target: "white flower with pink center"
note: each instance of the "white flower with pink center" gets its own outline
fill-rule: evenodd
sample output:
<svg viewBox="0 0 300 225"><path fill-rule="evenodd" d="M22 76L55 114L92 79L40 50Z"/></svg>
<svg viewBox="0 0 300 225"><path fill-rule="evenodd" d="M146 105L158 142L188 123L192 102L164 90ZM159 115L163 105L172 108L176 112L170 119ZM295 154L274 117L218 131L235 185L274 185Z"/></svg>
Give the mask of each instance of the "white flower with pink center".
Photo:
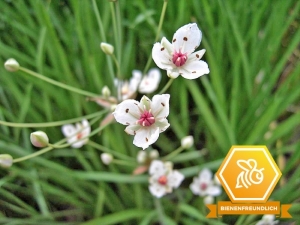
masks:
<svg viewBox="0 0 300 225"><path fill-rule="evenodd" d="M185 176L176 170L174 170L173 171L172 164L168 162L164 162L157 160L153 160L150 166L149 171L150 176L149 181L150 184L149 189L150 193L154 196L158 198L159 198L173 191L173 188L178 188Z"/></svg>
<svg viewBox="0 0 300 225"><path fill-rule="evenodd" d="M195 79L201 76L210 72L207 63L201 60L200 60L205 53L205 49L198 51L194 52L200 44L202 36L202 34L198 27L196 23L192 23L184 26L178 29L174 35L171 43L163 36L161 43L155 43L152 50L152 57L157 66L162 69L167 70L168 76L172 78L176 78L180 75L187 79Z"/></svg>
<svg viewBox="0 0 300 225"><path fill-rule="evenodd" d="M198 177L194 177L193 181L190 186L191 191L196 195L203 196L201 197L208 196L216 196L220 195L222 191L220 186L214 182L212 172L208 169L204 169L199 173Z"/></svg>
<svg viewBox="0 0 300 225"><path fill-rule="evenodd" d="M131 135L135 135L133 142L133 144L144 149L148 148L152 144L158 139L160 133L166 130L169 126L168 120L166 118L169 114L169 104L170 94L163 94L161 95L156 95L152 98L152 102L147 96L143 96L140 102L132 99L128 99L118 104L113 114L117 122L127 126L125 132Z"/></svg>
<svg viewBox="0 0 300 225"><path fill-rule="evenodd" d="M81 147L88 142L88 137L91 131L91 128L88 121L85 119L80 123L76 123L76 125L69 124L62 126L62 132L67 139L68 143L70 143L73 148L79 148Z"/></svg>

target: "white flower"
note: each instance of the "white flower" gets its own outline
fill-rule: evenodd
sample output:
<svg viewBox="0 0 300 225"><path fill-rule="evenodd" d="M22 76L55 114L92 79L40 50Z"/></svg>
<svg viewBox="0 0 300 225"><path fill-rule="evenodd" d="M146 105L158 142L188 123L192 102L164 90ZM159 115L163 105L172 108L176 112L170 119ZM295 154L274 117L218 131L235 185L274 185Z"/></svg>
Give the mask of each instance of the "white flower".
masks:
<svg viewBox="0 0 300 225"><path fill-rule="evenodd" d="M156 68L153 68L149 70L148 74L144 75L144 76L140 83L138 91L143 94L149 94L154 92L158 87L161 79L161 75L160 70ZM140 73L141 77L142 76L142 72L134 69L135 73Z"/></svg>
<svg viewBox="0 0 300 225"><path fill-rule="evenodd" d="M31 132L30 137L31 143L36 147L44 147L48 146L49 142L49 139L46 133L42 131L37 131L32 133Z"/></svg>
<svg viewBox="0 0 300 225"><path fill-rule="evenodd" d="M91 128L88 121L85 118L84 120L83 118L82 123L76 123L76 125L69 124L62 126L62 132L64 135L64 136L68 138L68 143L72 144L71 146L74 148L79 148L86 144L88 140L87 136L90 134Z"/></svg>
<svg viewBox="0 0 300 225"><path fill-rule="evenodd" d="M102 153L100 157L101 157L101 161L106 165L108 165L112 162L113 158L113 156L111 154L107 153Z"/></svg>
<svg viewBox="0 0 300 225"><path fill-rule="evenodd" d="M213 174L212 173L209 169L204 169L199 173L198 177L194 177L193 181L190 186L191 191L196 195L203 196L201 197L209 195L212 196L217 196L221 194L221 189L219 185L216 185L212 179Z"/></svg>
<svg viewBox="0 0 300 225"><path fill-rule="evenodd" d="M213 204L214 200L214 197L210 195L207 195L207 196L203 198L203 201L205 205L209 204Z"/></svg>
<svg viewBox="0 0 300 225"><path fill-rule="evenodd" d="M152 98L152 102L147 96L143 96L140 102L132 99L128 99L120 103L113 114L117 122L127 126L125 132L131 135L135 135L133 142L133 144L144 149L148 148L152 144L158 139L160 133L166 130L169 126L168 120L166 118L169 113L169 102L170 94L163 94L161 95L156 95Z"/></svg>
<svg viewBox="0 0 300 225"><path fill-rule="evenodd" d="M275 219L275 215L267 214L265 215L263 215L262 219L255 224L258 225L274 225L278 223L280 221L276 220Z"/></svg>
<svg viewBox="0 0 300 225"><path fill-rule="evenodd" d="M153 196L159 198L163 196L168 193L171 193L173 190L173 188L178 188L184 178L184 175L177 171L172 169L169 164L164 163L161 161L157 160L153 160L150 166L149 171L150 176L149 180L150 186L149 185L149 190Z"/></svg>
<svg viewBox="0 0 300 225"><path fill-rule="evenodd" d="M181 139L181 147L185 149L192 147L194 143L194 139L193 136L187 136Z"/></svg>
<svg viewBox="0 0 300 225"><path fill-rule="evenodd" d="M187 79L195 79L205 74L209 74L209 69L207 63L201 60L200 60L205 53L205 49L198 51L194 52L196 48L200 45L202 34L198 27L196 23L192 23L184 26L178 29L174 35L172 40L172 44L163 36L161 43L155 43L152 50L152 57L157 66L162 69L167 70L168 77L175 78L180 75Z"/></svg>
<svg viewBox="0 0 300 225"><path fill-rule="evenodd" d="M114 80L114 83L117 88L118 92L118 97L119 101L122 101L128 99L134 98L136 95L137 90L142 78L142 74L138 71L133 69L132 76L129 81L126 80L124 81L117 79Z"/></svg>
<svg viewBox="0 0 300 225"><path fill-rule="evenodd" d="M159 156L159 152L158 151L154 149L155 150L151 150L149 153L149 158L152 159L157 159Z"/></svg>

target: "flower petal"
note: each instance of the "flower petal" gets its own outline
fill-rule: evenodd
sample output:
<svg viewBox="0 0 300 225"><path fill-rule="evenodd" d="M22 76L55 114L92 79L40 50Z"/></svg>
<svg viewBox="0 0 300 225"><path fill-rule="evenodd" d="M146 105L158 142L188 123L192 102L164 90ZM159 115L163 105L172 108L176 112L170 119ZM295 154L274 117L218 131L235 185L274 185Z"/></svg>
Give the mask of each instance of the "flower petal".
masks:
<svg viewBox="0 0 300 225"><path fill-rule="evenodd" d="M221 192L222 192L220 187L215 185L212 185L208 187L206 191L208 195L215 196L217 196L221 194Z"/></svg>
<svg viewBox="0 0 300 225"><path fill-rule="evenodd" d="M159 128L154 126L152 127L143 127L140 129L136 131L136 134L133 141L133 144L144 149L146 149L147 148L157 140L159 136Z"/></svg>
<svg viewBox="0 0 300 225"><path fill-rule="evenodd" d="M167 119L163 119L155 122L155 126L159 127L159 131L160 133L165 131L170 125L171 124L169 124Z"/></svg>
<svg viewBox="0 0 300 225"><path fill-rule="evenodd" d="M212 178L212 174L213 175L211 171L208 169L206 168L202 170L199 174L199 179L202 184L202 182L206 183L210 183Z"/></svg>
<svg viewBox="0 0 300 225"><path fill-rule="evenodd" d="M165 48L159 43L155 43L152 49L152 57L157 66L162 69L166 70L171 69L173 68L173 64L171 60L172 57L171 56Z"/></svg>
<svg viewBox="0 0 300 225"><path fill-rule="evenodd" d="M65 137L69 137L73 135L77 132L76 128L73 126L75 125L69 124L65 125L63 125L62 128L62 133L63 133Z"/></svg>
<svg viewBox="0 0 300 225"><path fill-rule="evenodd" d="M190 184L190 188L193 193L193 194L198 195L200 195L201 190L200 189L200 185L197 178L194 178L193 182Z"/></svg>
<svg viewBox="0 0 300 225"><path fill-rule="evenodd" d="M140 115L139 107L138 106L140 103L136 101L131 99L126 99L128 100L125 100L118 105L117 106L113 114L117 122L118 122L124 125L135 125L137 120L139 119Z"/></svg>
<svg viewBox="0 0 300 225"><path fill-rule="evenodd" d="M150 193L154 196L158 198L160 198L166 194L166 188L163 186L156 183L151 185L150 184L149 189Z"/></svg>
<svg viewBox="0 0 300 225"><path fill-rule="evenodd" d="M195 51L195 50L200 44L202 36L202 34L198 27L196 23L191 23L186 25L185 25L178 29L174 35L172 41L174 48L177 52L181 51L179 52L190 54Z"/></svg>
<svg viewBox="0 0 300 225"><path fill-rule="evenodd" d="M180 72L181 76L187 79L195 79L205 74L208 74L210 71L206 62L202 61L203 60L197 61L189 61L189 60L180 68Z"/></svg>
<svg viewBox="0 0 300 225"><path fill-rule="evenodd" d="M193 61L193 60L197 61L201 59L205 53L206 51L207 50L203 49L201 50L200 50L191 54L190 56L189 54L188 60Z"/></svg>
<svg viewBox="0 0 300 225"><path fill-rule="evenodd" d="M149 168L149 174L152 175L156 174L163 175L165 174L166 170L166 169L163 162L159 160L153 160L151 163L151 164Z"/></svg>
<svg viewBox="0 0 300 225"><path fill-rule="evenodd" d="M168 94L164 94L160 95L155 95L152 99L151 107L152 111L152 113L156 119L159 118L164 118L168 116L169 114L169 103L170 95Z"/></svg>
<svg viewBox="0 0 300 225"><path fill-rule="evenodd" d="M184 179L184 175L181 173L175 170L171 172L168 176L168 185L174 188L180 187L178 186L181 184Z"/></svg>
<svg viewBox="0 0 300 225"><path fill-rule="evenodd" d="M134 125L130 125L125 128L125 131L126 133L131 135L135 135L137 130L138 130L142 127L138 124L132 124Z"/></svg>
<svg viewBox="0 0 300 225"><path fill-rule="evenodd" d="M142 93L148 94L153 92L157 89L161 78L161 74L159 69L155 68L152 68L148 73L148 75L145 75L140 84L139 88L139 92Z"/></svg>

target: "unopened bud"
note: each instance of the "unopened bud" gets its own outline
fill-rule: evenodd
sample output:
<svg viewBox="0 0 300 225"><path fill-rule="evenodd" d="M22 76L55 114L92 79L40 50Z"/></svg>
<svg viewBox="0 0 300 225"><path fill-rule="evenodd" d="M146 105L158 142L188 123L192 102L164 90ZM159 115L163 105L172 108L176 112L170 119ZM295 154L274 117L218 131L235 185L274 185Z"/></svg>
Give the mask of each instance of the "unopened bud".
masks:
<svg viewBox="0 0 300 225"><path fill-rule="evenodd" d="M172 79L174 79L178 77L179 75L179 73L177 72L173 72L169 70L167 70L167 76Z"/></svg>
<svg viewBox="0 0 300 225"><path fill-rule="evenodd" d="M149 154L149 157L152 159L157 159L159 156L159 152L156 150L151 150Z"/></svg>
<svg viewBox="0 0 300 225"><path fill-rule="evenodd" d="M12 163L13 163L13 159L11 155L7 154L0 154L0 166L3 168L7 168L11 167Z"/></svg>
<svg viewBox="0 0 300 225"><path fill-rule="evenodd" d="M103 153L101 154L101 158L102 162L106 165L109 165L112 161L113 160L113 156L111 154L107 153Z"/></svg>
<svg viewBox="0 0 300 225"><path fill-rule="evenodd" d="M106 86L105 85L102 89L102 96L106 98L110 97L111 93L109 88Z"/></svg>
<svg viewBox="0 0 300 225"><path fill-rule="evenodd" d="M100 46L102 50L105 54L112 55L114 51L114 47L111 45L107 43L101 42Z"/></svg>
<svg viewBox="0 0 300 225"><path fill-rule="evenodd" d="M147 158L147 154L146 151L142 150L140 150L137 154L137 162L141 164L145 163Z"/></svg>
<svg viewBox="0 0 300 225"><path fill-rule="evenodd" d="M49 142L49 139L46 133L42 131L37 131L32 133L31 132L30 139L32 144L36 147L44 147L48 146Z"/></svg>
<svg viewBox="0 0 300 225"><path fill-rule="evenodd" d="M205 197L204 198L203 200L205 205L210 204L212 204L214 201L214 197L210 195L209 195Z"/></svg>
<svg viewBox="0 0 300 225"><path fill-rule="evenodd" d="M5 69L10 72L14 72L19 70L20 66L19 64L15 59L11 58L7 60L4 64Z"/></svg>
<svg viewBox="0 0 300 225"><path fill-rule="evenodd" d="M190 148L192 145L193 147L194 141L194 140L193 136L185 136L187 137L182 138L181 143L181 147L185 149Z"/></svg>

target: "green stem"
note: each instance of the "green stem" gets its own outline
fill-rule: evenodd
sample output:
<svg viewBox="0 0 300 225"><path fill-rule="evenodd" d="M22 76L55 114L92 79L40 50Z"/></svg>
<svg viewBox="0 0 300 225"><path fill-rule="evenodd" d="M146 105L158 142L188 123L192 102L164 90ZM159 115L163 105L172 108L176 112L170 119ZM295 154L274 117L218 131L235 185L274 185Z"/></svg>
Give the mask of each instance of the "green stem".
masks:
<svg viewBox="0 0 300 225"><path fill-rule="evenodd" d="M113 159L112 163L125 166L135 167L136 165L136 163L126 161L122 160Z"/></svg>
<svg viewBox="0 0 300 225"><path fill-rule="evenodd" d="M165 225L164 212L164 210L161 204L160 200L161 199L155 198L155 207L157 211L160 223L160 225Z"/></svg>
<svg viewBox="0 0 300 225"><path fill-rule="evenodd" d="M0 119L0 125L2 125L12 127L33 128L42 127L48 127L61 126L65 124L69 124L78 122L82 120L83 119L91 119L98 116L101 116L109 110L103 110L99 112L98 112L85 116L75 118L67 120L51 122L43 123L17 123L2 121Z"/></svg>
<svg viewBox="0 0 300 225"><path fill-rule="evenodd" d="M128 161L133 161L133 159L132 158L128 156L118 152L110 149L106 147L94 142L90 140L88 143L90 146L94 148L103 152L111 154L121 159Z"/></svg>
<svg viewBox="0 0 300 225"><path fill-rule="evenodd" d="M117 75L118 79L121 79L122 78L121 75L120 65L119 62L114 54L111 55L116 66L117 70Z"/></svg>
<svg viewBox="0 0 300 225"><path fill-rule="evenodd" d="M168 1L166 0L165 0L163 6L161 14L159 23L155 39L154 43L155 42L157 42L160 35L160 34L162 27L164 19ZM145 68L143 72L143 74L146 74L150 66L152 58L152 53L151 53L146 64Z"/></svg>
<svg viewBox="0 0 300 225"><path fill-rule="evenodd" d="M106 40L104 27L102 21L99 10L98 9L97 5L95 0L92 0L94 11L98 25L100 33L101 40L104 42L108 42ZM107 64L108 64L109 73L111 78L111 79L113 85L114 76L115 77L112 63L111 59L109 55L106 55Z"/></svg>
<svg viewBox="0 0 300 225"><path fill-rule="evenodd" d="M13 163L15 163L27 160L43 154L52 150L58 147L68 147L79 141L82 141L82 139L77 140L71 143L69 143L62 145L65 142L70 138L77 135L79 133L84 129L86 128L84 127L81 129L73 135L67 138L65 138L61 140L54 144L51 144L47 147L39 151L23 157L18 158L13 160ZM84 138L87 139L93 136L102 130L111 123L108 123L107 125L101 126L94 130L87 136ZM90 125L91 125L96 122L99 118L95 118L95 119L91 121Z"/></svg>
<svg viewBox="0 0 300 225"><path fill-rule="evenodd" d="M44 76L40 74L25 68L21 67L18 69L32 76L47 82L51 84L67 90L80 94L85 96L92 97L98 97L99 95L89 92L73 87L59 82Z"/></svg>
<svg viewBox="0 0 300 225"><path fill-rule="evenodd" d="M181 153L184 149L185 150L186 149L180 146L179 148L178 148L174 151L163 157L162 160L166 161L169 160L174 157Z"/></svg>
<svg viewBox="0 0 300 225"><path fill-rule="evenodd" d="M166 92L166 91L170 86L174 80L175 79L170 78L168 82L164 87L159 93L160 94L162 94Z"/></svg>

